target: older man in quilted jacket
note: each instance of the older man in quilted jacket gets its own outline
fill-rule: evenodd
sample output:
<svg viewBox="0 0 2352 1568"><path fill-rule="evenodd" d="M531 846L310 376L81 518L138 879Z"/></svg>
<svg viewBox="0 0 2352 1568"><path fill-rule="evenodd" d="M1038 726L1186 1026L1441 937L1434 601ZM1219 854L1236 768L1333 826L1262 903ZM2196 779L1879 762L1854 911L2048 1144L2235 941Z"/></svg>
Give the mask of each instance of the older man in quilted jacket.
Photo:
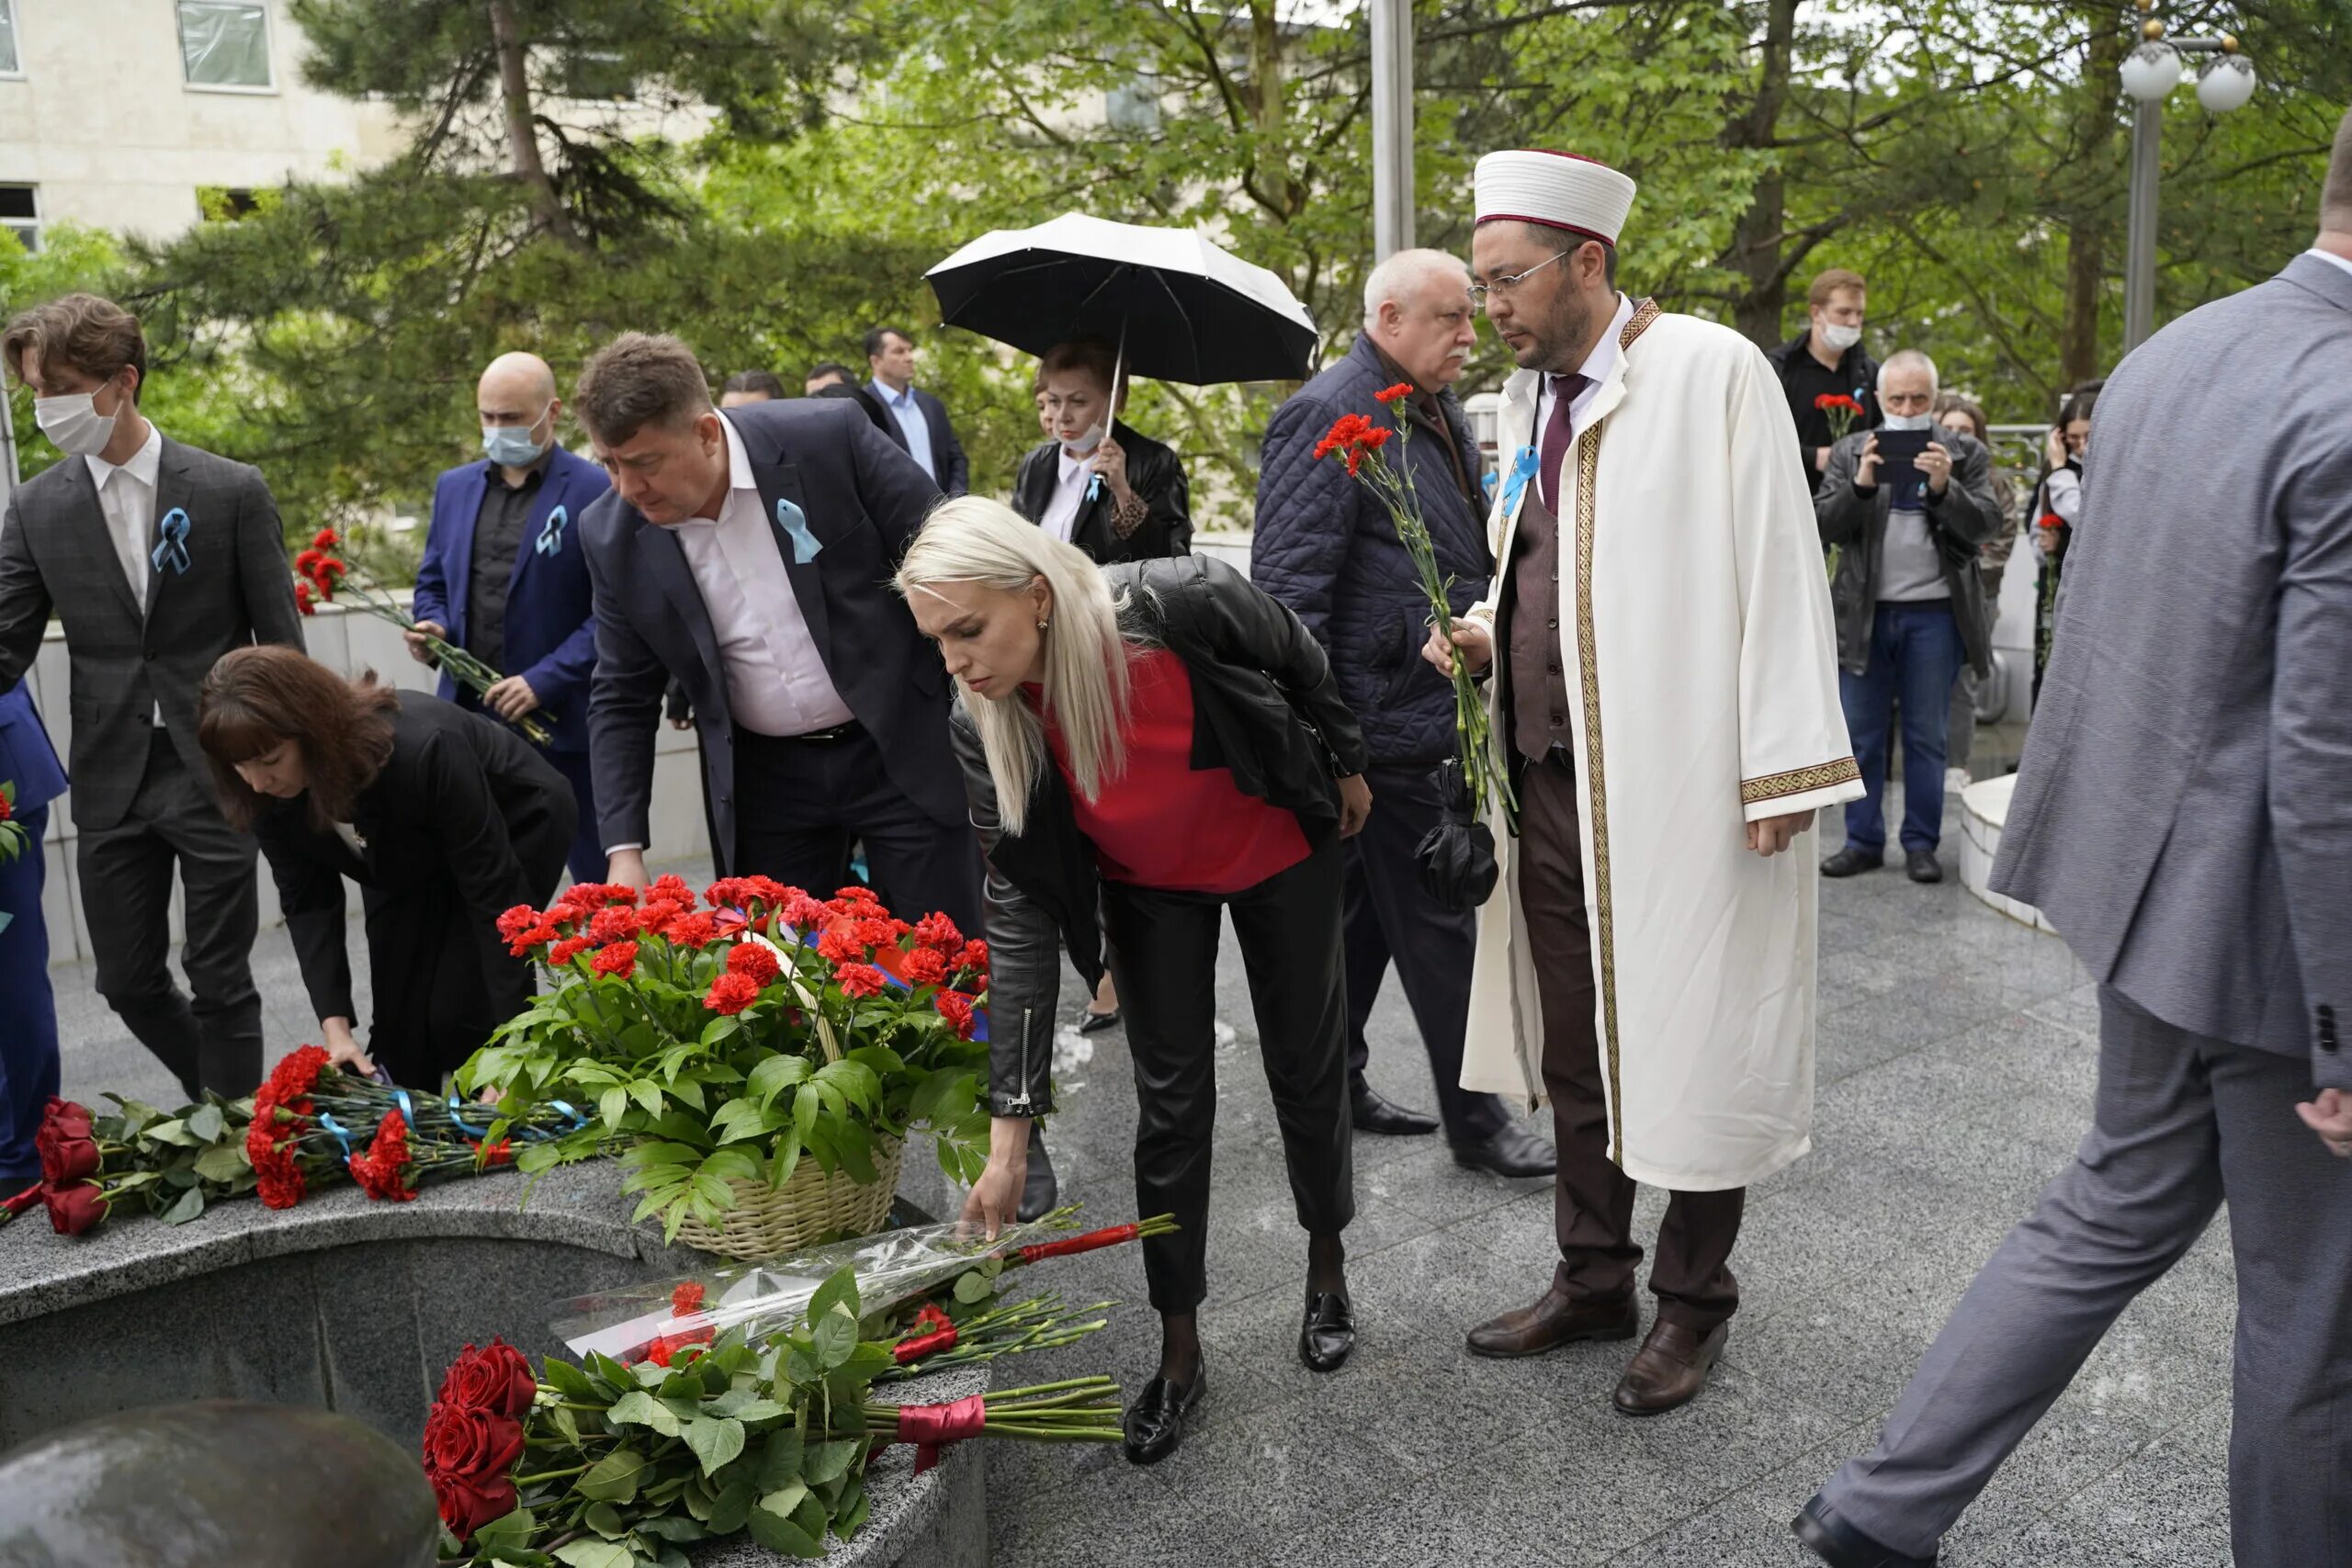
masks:
<svg viewBox="0 0 2352 1568"><path fill-rule="evenodd" d="M1443 1130L1460 1164L1514 1178L1551 1175L1555 1164L1551 1144L1520 1127L1497 1098L1459 1088L1475 942L1475 911L1448 911L1422 889L1413 852L1442 810L1435 769L1455 752L1453 688L1419 656L1430 614L1415 568L1385 509L1335 461L1316 461L1316 445L1341 413L1409 423L1404 452L1458 614L1481 595L1493 568L1484 535L1479 454L1452 386L1475 342L1475 317L1464 264L1442 251L1412 250L1391 255L1366 280L1364 329L1349 354L1306 384L1277 412L1265 439L1250 570L1257 586L1290 607L1327 649L1345 699L1359 718L1373 761L1365 773L1377 801L1370 823L1348 845L1345 927L1354 1123L1358 1130L1401 1135ZM1397 970L1431 1066L1440 1120L1391 1104L1366 1083L1366 1023L1392 961ZM1374 395L1402 381L1415 389L1390 412Z"/></svg>

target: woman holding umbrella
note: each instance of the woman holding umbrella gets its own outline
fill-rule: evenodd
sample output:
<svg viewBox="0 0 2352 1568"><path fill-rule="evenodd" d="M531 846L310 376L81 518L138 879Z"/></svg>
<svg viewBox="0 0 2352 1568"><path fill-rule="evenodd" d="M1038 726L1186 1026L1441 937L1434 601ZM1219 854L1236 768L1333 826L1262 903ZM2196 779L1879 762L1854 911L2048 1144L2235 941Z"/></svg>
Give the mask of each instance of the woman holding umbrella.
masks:
<svg viewBox="0 0 2352 1568"><path fill-rule="evenodd" d="M1139 1111L1136 1160L1138 1213L1173 1213L1179 1230L1143 1244L1149 1295L1164 1324L1161 1365L1125 1415L1127 1457L1149 1464L1174 1451L1205 1382L1195 1313L1206 1292L1206 1222L1215 1105L1214 963L1227 912L1241 943L1298 1219L1309 1236L1299 1356L1312 1371L1336 1370L1354 1343L1340 1234L1353 1214L1340 918L1343 838L1360 829L1371 807L1362 739L1319 647L1293 615L1225 565L1202 556L1101 566L992 500L965 496L935 509L904 558L896 583L960 685L955 728L972 813L990 863L987 916L991 942L991 1151L964 1213L994 1234L1020 1201L1031 1120L1051 1111L1051 1033L1062 951L1090 982L1103 971L1102 937L1125 1002Z"/></svg>
<svg viewBox="0 0 2352 1568"><path fill-rule="evenodd" d="M1074 545L1099 565L1186 554L1191 537L1188 486L1181 461L1170 448L1140 434L1114 417L1125 408L1127 386L1113 344L1084 336L1057 344L1042 356L1035 383L1051 438L1028 453L1016 472L1014 509L1057 538Z"/></svg>

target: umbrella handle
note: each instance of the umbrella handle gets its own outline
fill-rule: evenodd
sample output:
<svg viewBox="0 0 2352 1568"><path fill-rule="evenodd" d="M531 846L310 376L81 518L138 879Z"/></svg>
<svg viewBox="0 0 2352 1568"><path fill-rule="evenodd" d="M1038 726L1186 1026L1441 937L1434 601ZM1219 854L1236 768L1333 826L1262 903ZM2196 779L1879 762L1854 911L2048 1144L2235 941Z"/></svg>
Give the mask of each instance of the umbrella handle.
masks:
<svg viewBox="0 0 2352 1568"><path fill-rule="evenodd" d="M1124 348L1127 317L1123 313L1114 372L1109 390L1110 407L1104 428L1106 435L1117 416L1121 377L1124 367ZM1102 475L1098 471L1090 479L1086 501L1091 504L1099 498L1102 486Z"/></svg>

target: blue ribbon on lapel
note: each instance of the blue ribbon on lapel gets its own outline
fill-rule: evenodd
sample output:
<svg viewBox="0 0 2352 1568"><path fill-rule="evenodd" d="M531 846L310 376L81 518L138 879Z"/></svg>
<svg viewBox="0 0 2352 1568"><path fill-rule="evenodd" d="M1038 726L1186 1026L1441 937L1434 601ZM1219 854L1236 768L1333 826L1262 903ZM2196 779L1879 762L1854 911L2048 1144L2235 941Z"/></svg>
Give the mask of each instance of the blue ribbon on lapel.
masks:
<svg viewBox="0 0 2352 1568"><path fill-rule="evenodd" d="M175 574L185 574L192 562L186 543L190 528L190 521L185 510L175 507L163 517L158 525L160 540L150 556L154 570L160 573L168 568Z"/></svg>
<svg viewBox="0 0 2352 1568"><path fill-rule="evenodd" d="M814 560L823 547L812 533L800 508L788 499L779 498L775 504L775 522L790 536L793 545L795 564L806 564Z"/></svg>
<svg viewBox="0 0 2352 1568"><path fill-rule="evenodd" d="M1502 510L1505 516L1510 515L1517 506L1527 483L1535 475L1539 462L1536 448L1532 446L1523 446L1515 453L1502 489Z"/></svg>
<svg viewBox="0 0 2352 1568"><path fill-rule="evenodd" d="M549 512L535 546L537 552L544 556L552 556L560 550L563 531L568 520L567 509L559 503Z"/></svg>

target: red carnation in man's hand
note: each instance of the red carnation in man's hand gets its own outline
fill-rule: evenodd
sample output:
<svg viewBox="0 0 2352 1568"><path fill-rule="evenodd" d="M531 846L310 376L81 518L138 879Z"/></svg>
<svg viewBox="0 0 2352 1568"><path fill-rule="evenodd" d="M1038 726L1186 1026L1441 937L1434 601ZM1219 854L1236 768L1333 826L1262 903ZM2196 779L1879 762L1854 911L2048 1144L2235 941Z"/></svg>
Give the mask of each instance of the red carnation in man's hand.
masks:
<svg viewBox="0 0 2352 1568"><path fill-rule="evenodd" d="M1374 400L1384 404L1392 404L1411 395L1415 389L1411 382L1399 382L1374 393Z"/></svg>

